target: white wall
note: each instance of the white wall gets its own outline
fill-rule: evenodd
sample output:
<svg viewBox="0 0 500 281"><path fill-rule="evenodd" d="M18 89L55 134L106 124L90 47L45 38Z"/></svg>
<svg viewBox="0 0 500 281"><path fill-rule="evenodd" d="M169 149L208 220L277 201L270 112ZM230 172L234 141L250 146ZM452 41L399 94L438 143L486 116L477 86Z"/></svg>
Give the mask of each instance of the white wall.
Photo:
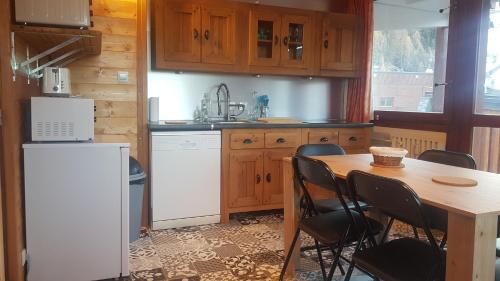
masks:
<svg viewBox="0 0 500 281"><path fill-rule="evenodd" d="M199 105L204 93L210 93L213 100L215 96L216 86L222 82L228 85L231 95L231 101L240 102L251 102L252 91L257 91L259 95L267 94L270 99L271 116L280 117L290 117L302 120L317 120L330 118L331 87L329 79L322 79L318 78L310 80L300 77L276 77L266 76L258 78L247 75L232 75L189 73L177 74L170 72L162 72L150 71L148 75L148 97L160 97L160 120L192 120L195 108Z"/></svg>

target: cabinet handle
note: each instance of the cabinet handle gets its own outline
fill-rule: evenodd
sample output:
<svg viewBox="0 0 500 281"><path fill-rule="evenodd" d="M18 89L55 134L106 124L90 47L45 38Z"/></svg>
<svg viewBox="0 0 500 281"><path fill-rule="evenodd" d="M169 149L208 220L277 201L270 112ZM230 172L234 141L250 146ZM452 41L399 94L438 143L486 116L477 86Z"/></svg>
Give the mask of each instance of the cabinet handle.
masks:
<svg viewBox="0 0 500 281"><path fill-rule="evenodd" d="M324 43L324 48L327 49L328 49L329 45L329 41L327 40L325 40Z"/></svg>
<svg viewBox="0 0 500 281"><path fill-rule="evenodd" d="M206 40L209 40L209 32L210 31L206 30L204 35Z"/></svg>
<svg viewBox="0 0 500 281"><path fill-rule="evenodd" d="M289 41L288 36L286 36L285 38L284 36L283 42L286 47L288 44L288 39Z"/></svg>
<svg viewBox="0 0 500 281"><path fill-rule="evenodd" d="M322 137L320 140L320 142L325 143L329 141L330 140L326 137Z"/></svg>
<svg viewBox="0 0 500 281"><path fill-rule="evenodd" d="M277 143L281 144L286 143L286 139L282 138L278 138L276 141L276 143Z"/></svg>
<svg viewBox="0 0 500 281"><path fill-rule="evenodd" d="M261 176L259 174L256 176L256 180L257 182L255 183L260 184L261 180Z"/></svg>
<svg viewBox="0 0 500 281"><path fill-rule="evenodd" d="M358 141L358 138L354 136L353 136L349 138L349 141L353 142Z"/></svg>
<svg viewBox="0 0 500 281"><path fill-rule="evenodd" d="M193 34L194 32L194 39L197 40L198 40L199 36L199 33L197 29L194 29Z"/></svg>
<svg viewBox="0 0 500 281"><path fill-rule="evenodd" d="M268 173L266 176L266 181L269 183L271 183L272 179L271 173Z"/></svg>
<svg viewBox="0 0 500 281"><path fill-rule="evenodd" d="M276 34L275 37L275 43L273 44L278 45L279 43L279 38Z"/></svg>
<svg viewBox="0 0 500 281"><path fill-rule="evenodd" d="M245 144L251 144L254 142L250 139L246 139L242 142Z"/></svg>

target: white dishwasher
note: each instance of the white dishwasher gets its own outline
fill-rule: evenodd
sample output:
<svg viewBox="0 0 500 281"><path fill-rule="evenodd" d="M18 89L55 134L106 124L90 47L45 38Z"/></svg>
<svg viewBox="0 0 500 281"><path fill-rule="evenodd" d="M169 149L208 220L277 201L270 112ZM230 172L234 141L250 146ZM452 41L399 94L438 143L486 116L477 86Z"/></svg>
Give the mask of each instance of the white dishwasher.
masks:
<svg viewBox="0 0 500 281"><path fill-rule="evenodd" d="M158 229L173 228L207 224L220 222L221 149L221 131L192 131L187 132L151 132L151 191L152 229Z"/></svg>

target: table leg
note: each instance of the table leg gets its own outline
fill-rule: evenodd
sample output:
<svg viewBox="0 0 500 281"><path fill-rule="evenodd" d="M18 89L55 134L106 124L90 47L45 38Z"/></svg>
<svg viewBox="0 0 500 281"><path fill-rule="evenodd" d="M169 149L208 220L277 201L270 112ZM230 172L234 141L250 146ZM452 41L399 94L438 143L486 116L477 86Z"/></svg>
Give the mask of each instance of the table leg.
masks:
<svg viewBox="0 0 500 281"><path fill-rule="evenodd" d="M285 248L284 255L286 256L288 252L298 225L299 217L299 202L300 192L294 187L293 180L293 170L291 162L289 159L284 159L282 167L283 171L282 175L283 177L282 181L283 185L284 203L284 250ZM299 239L296 244L293 255L288 266L287 273L288 276L293 276L295 269L300 259L300 250L301 244Z"/></svg>
<svg viewBox="0 0 500 281"><path fill-rule="evenodd" d="M488 281L495 280L495 272L497 221L498 216L489 214L470 217L461 214L449 213L448 220L448 232L446 270L446 281Z"/></svg>

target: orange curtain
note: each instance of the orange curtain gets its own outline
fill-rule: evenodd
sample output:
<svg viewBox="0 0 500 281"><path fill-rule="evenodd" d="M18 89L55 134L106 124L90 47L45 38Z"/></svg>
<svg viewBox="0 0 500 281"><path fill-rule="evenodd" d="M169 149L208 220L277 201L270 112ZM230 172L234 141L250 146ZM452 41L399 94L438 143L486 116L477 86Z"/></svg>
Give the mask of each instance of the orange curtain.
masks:
<svg viewBox="0 0 500 281"><path fill-rule="evenodd" d="M364 22L363 26L364 30L363 36L361 40L361 66L360 64L361 76L358 78L349 80L347 94L347 106L346 115L348 121L355 122L367 122L370 120L371 94L371 78L373 34L373 0L349 0L349 11L351 14L355 14L363 18Z"/></svg>

